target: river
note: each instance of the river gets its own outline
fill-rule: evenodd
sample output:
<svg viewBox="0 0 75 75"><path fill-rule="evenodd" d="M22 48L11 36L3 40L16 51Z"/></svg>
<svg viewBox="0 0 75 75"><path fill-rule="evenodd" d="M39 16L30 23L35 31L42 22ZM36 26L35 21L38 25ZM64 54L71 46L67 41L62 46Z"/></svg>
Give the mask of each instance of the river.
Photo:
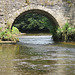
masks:
<svg viewBox="0 0 75 75"><path fill-rule="evenodd" d="M16 44L10 45L12 44L0 44L0 75L75 75L75 45L66 44L62 44L53 42L52 37L51 35L43 35L39 36L20 36L17 38L21 41Z"/></svg>

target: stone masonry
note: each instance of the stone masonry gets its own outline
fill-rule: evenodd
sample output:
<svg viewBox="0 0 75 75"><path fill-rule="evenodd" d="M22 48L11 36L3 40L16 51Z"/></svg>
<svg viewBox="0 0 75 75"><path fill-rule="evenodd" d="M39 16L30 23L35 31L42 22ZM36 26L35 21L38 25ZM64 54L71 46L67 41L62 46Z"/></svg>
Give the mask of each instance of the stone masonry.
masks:
<svg viewBox="0 0 75 75"><path fill-rule="evenodd" d="M74 9L75 5L75 0L0 0L0 27L7 27L7 25L10 25L10 28L15 20L16 19L20 16L24 14L27 14L29 12L35 12L40 13L44 15L54 22L54 23L59 25L61 27L68 21L74 28L75 26L75 7Z"/></svg>

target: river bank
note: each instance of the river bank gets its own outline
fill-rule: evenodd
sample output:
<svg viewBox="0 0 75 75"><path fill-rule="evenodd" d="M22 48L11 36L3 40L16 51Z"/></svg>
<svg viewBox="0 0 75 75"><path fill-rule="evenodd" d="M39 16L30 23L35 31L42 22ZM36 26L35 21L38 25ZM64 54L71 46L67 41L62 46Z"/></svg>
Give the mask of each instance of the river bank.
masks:
<svg viewBox="0 0 75 75"><path fill-rule="evenodd" d="M54 41L63 42L75 42L75 28L73 27L67 22L62 28L58 27L56 30L56 33L53 34L53 37Z"/></svg>
<svg viewBox="0 0 75 75"><path fill-rule="evenodd" d="M75 45L75 42L58 42L58 44L70 45Z"/></svg>

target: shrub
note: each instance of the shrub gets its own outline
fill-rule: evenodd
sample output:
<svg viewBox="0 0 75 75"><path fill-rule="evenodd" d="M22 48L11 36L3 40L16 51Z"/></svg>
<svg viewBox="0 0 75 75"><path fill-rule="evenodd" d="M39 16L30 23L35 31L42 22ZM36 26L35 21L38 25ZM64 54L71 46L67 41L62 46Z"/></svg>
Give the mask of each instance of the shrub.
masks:
<svg viewBox="0 0 75 75"><path fill-rule="evenodd" d="M0 34L0 39L3 41L19 41L19 39L14 37L13 35L15 34L19 34L20 33L18 29L15 27L13 27L12 30L8 29L4 30L6 31L1 31Z"/></svg>
<svg viewBox="0 0 75 75"><path fill-rule="evenodd" d="M20 33L18 29L17 28L13 26L12 29L12 34L19 34Z"/></svg>
<svg viewBox="0 0 75 75"><path fill-rule="evenodd" d="M56 34L59 41L74 41L75 39L75 28L71 27L69 23L67 22L62 28L58 28L57 30L57 34Z"/></svg>

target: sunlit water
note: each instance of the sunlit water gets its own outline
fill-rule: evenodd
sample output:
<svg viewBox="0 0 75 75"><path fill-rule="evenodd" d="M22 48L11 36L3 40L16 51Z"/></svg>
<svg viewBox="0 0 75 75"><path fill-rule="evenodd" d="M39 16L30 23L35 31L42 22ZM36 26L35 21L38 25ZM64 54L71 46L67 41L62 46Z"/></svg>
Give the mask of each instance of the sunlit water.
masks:
<svg viewBox="0 0 75 75"><path fill-rule="evenodd" d="M75 75L75 46L73 45L67 45L55 43L52 41L51 36L21 36L19 37L20 41L20 42L15 45L6 44L0 45L0 75Z"/></svg>
<svg viewBox="0 0 75 75"><path fill-rule="evenodd" d="M21 36L20 35L19 40L21 43L30 44L38 44L39 45L50 44L54 43L52 39L52 36L47 35L45 36Z"/></svg>

